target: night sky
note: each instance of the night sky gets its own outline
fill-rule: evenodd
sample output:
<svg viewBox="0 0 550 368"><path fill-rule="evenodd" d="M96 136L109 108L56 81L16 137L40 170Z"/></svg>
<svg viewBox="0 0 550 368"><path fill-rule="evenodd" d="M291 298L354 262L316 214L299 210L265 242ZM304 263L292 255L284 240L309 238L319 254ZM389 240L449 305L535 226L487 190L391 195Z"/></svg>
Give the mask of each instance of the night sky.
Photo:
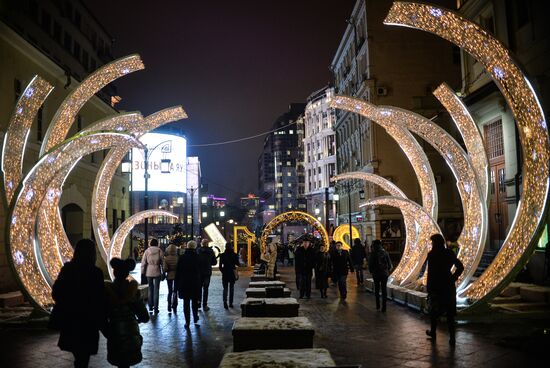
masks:
<svg viewBox="0 0 550 368"><path fill-rule="evenodd" d="M329 68L356 0L318 1L314 0L244 1L138 1L86 0L86 4L115 40L113 51L116 58L139 52L147 68L117 80L118 93L124 100L117 106L123 110L140 110L144 115L181 103L190 118L180 123L185 129L189 145L223 141L252 135L269 130L278 116L286 111L290 102L305 102L306 97L332 80ZM263 144L263 137L235 144L189 149L189 155L199 155L203 178L208 185L209 192L235 199L250 192L257 192L257 160Z"/></svg>

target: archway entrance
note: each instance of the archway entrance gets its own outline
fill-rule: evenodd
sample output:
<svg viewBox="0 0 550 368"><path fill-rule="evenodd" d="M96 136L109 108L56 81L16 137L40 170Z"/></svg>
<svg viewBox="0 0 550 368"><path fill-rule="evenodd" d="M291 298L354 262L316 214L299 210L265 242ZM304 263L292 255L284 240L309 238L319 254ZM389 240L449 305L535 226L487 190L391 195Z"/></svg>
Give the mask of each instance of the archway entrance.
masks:
<svg viewBox="0 0 550 368"><path fill-rule="evenodd" d="M293 222L298 221L305 222L314 227L321 235L326 251L328 251L330 244L328 234L324 226L316 218L312 216L307 213L300 211L289 211L281 214L273 218L267 225L264 229L261 236L260 243L262 253L265 251L267 244L268 237L275 228L280 225L287 222Z"/></svg>
<svg viewBox="0 0 550 368"><path fill-rule="evenodd" d="M66 234L71 244L74 248L77 242L83 238L83 232L84 212L81 207L71 202L62 208L62 221L64 228Z"/></svg>

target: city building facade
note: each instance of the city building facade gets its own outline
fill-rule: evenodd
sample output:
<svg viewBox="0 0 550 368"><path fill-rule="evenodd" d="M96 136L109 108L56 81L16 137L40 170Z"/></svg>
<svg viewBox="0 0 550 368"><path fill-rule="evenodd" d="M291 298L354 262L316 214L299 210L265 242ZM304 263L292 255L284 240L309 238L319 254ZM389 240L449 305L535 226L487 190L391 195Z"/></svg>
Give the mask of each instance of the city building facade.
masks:
<svg viewBox="0 0 550 368"><path fill-rule="evenodd" d="M460 51L447 42L428 34L403 28L384 25L383 20L392 4L392 0L371 1L357 0L349 19L348 25L331 64L335 82L335 94L342 94L365 100L376 105L389 105L407 109L431 118L440 112L441 106L431 93L442 81L456 89L460 84ZM393 182L411 199L420 203L420 190L410 163L394 140L378 125L353 113L337 110L334 128L336 135L337 173L360 171L377 174ZM370 243L373 239L382 237L382 227L389 223L397 224L404 234L400 212L387 207L370 208L358 207L363 200L383 194L378 188L360 181L340 181L336 186L339 195L338 210L339 224L348 223L350 216L353 225L357 227L363 239ZM438 179L441 192L449 191L450 195L440 201L440 219L459 222L462 216L461 205L454 186L452 175L434 149L422 144ZM405 240L400 238L384 240L391 252L398 253ZM457 4L447 0L442 6L452 7ZM438 55L436 66L434 62L434 55Z"/></svg>
<svg viewBox="0 0 550 368"><path fill-rule="evenodd" d="M195 156L187 158L187 188L186 199L186 224L185 228L186 234L192 234L193 237L198 235L199 233L201 215L200 196L201 170L199 158Z"/></svg>
<svg viewBox="0 0 550 368"><path fill-rule="evenodd" d="M305 195L307 202L307 212L313 215L329 229L331 224L336 226L335 209L333 205L334 185L330 180L336 174L336 154L335 133L333 129L335 121L335 110L329 107L328 101L334 94L334 88L327 86L308 96L305 113L304 136L303 144L304 148Z"/></svg>
<svg viewBox="0 0 550 368"><path fill-rule="evenodd" d="M489 161L489 230L486 248L494 253L499 250L513 221L521 194L523 160L517 129L512 112L497 87L483 67L466 53L462 51L462 79L461 94L484 139ZM530 82L538 95L547 117L550 110L550 51L550 28L546 23L546 15L550 9L548 2L470 0L460 2L459 14L477 23L508 47L518 63L527 74ZM548 241L548 216L544 231L537 245L537 249L528 266L531 279L541 281L544 277L544 254Z"/></svg>
<svg viewBox="0 0 550 368"><path fill-rule="evenodd" d="M111 54L112 38L81 2L29 1L5 1L0 8L0 86L3 93L0 99L0 128L3 133L17 100L26 86L36 74L44 78L55 87L38 113L29 135L24 158L23 170L25 174L37 162L42 141L54 114L67 95L75 89L88 74L104 64L113 60ZM64 227L69 239L73 244L80 239L94 237L91 225L91 197L97 171L107 151L94 153L80 160L64 184L60 207ZM98 120L119 112L111 106L113 101L118 101L114 87L110 85L99 94L91 98L78 114L67 136L72 136ZM107 218L111 235L129 214L129 178L118 170L113 179L108 200ZM5 206L0 211L0 292L18 289L7 265L4 242Z"/></svg>

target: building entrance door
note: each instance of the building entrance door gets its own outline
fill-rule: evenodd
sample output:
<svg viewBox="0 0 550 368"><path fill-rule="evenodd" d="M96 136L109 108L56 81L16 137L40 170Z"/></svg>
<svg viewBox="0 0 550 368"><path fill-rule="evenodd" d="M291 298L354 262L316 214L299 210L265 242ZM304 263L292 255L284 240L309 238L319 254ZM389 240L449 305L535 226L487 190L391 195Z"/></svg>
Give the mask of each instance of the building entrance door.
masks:
<svg viewBox="0 0 550 368"><path fill-rule="evenodd" d="M490 182L489 191L490 199L488 208L489 216L489 226L490 248L497 251L503 243L508 225L508 207L507 202L505 164L504 149L502 127L502 122L500 119L492 123L485 125L484 131L490 168Z"/></svg>

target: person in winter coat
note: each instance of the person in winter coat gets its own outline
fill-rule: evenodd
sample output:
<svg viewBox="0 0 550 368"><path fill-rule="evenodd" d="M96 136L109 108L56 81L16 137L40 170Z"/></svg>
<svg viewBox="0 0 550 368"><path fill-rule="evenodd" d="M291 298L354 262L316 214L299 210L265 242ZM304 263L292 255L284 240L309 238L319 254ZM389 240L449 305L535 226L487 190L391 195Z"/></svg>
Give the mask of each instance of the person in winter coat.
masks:
<svg viewBox="0 0 550 368"><path fill-rule="evenodd" d="M364 261L366 258L366 254L365 249L359 238L354 238L353 245L351 249L351 257L355 270L358 285L363 285L364 281L363 266Z"/></svg>
<svg viewBox="0 0 550 368"><path fill-rule="evenodd" d="M201 285L198 302L198 309L202 308L201 307L201 299L204 312L210 309L208 306L208 293L210 281L212 273L212 266L217 263L215 254L213 250L209 245L209 240L204 238L201 242L201 247L197 249L197 251L199 262L200 273L201 281Z"/></svg>
<svg viewBox="0 0 550 368"><path fill-rule="evenodd" d="M277 240L274 239L266 248L267 248L263 256L263 260L267 261L266 277L271 280L275 280L276 264L278 255L278 251Z"/></svg>
<svg viewBox="0 0 550 368"><path fill-rule="evenodd" d="M82 239L76 244L72 260L63 266L52 288L52 296L55 302L51 318L56 320L56 328L60 330L58 345L61 350L68 351L74 355L74 367L88 367L90 356L98 353L99 330L105 329L106 323L103 272L95 266L96 254L94 242L88 239Z"/></svg>
<svg viewBox="0 0 550 368"><path fill-rule="evenodd" d="M441 234L435 234L430 237L432 244L432 250L428 253L427 262L427 291L431 306L430 311L431 329L425 332L434 342L436 338L436 332L438 320L442 314L446 314L447 323L450 337L449 342L453 347L455 344L455 327L456 305L456 288L455 283L464 270L464 266L461 262L451 250L445 248L445 240ZM455 269L453 273L450 272L454 265Z"/></svg>
<svg viewBox="0 0 550 368"><path fill-rule="evenodd" d="M227 242L224 252L220 255L219 262L219 268L222 274L223 296L223 300L224 308L233 307L234 291L234 286L236 279L236 270L239 265L239 260L237 254L235 253L231 244ZM229 290L229 306L228 303L228 288Z"/></svg>
<svg viewBox="0 0 550 368"><path fill-rule="evenodd" d="M178 292L178 298L183 299L184 307L184 312L186 323L184 328L189 328L190 320L190 313L192 308L195 325L199 323L198 306L201 286L200 279L200 270L198 256L196 249L197 245L195 241L189 241L187 244L187 248L179 258L177 263L176 278L176 288Z"/></svg>
<svg viewBox="0 0 550 368"><path fill-rule="evenodd" d="M321 245L320 250L316 255L315 271L316 287L320 290L321 298L327 298L328 280L329 276L331 273L331 268L332 264L330 254L326 249L326 245Z"/></svg>
<svg viewBox="0 0 550 368"><path fill-rule="evenodd" d="M113 365L120 367L128 367L140 363L142 360L141 348L143 340L139 328L138 323L149 322L149 315L145 306L140 297L138 287L138 283L134 280L128 280L129 273L135 268L136 264L133 259L122 260L118 258L113 258L110 262L115 278L113 282L109 282L105 284L107 310L108 323L107 328L107 360Z"/></svg>
<svg viewBox="0 0 550 368"><path fill-rule="evenodd" d="M176 312L178 303L177 292L175 288L175 281L177 265L178 255L178 249L175 244L170 244L166 249L166 250L163 262L163 270L166 274L168 289L167 303L168 307L168 312L171 313L172 309Z"/></svg>
<svg viewBox="0 0 550 368"><path fill-rule="evenodd" d="M391 260L387 252L383 248L380 240L374 240L372 244L372 250L369 259L369 270L373 276L375 291L376 308L380 311L380 290L382 294L382 312L386 312L387 290L387 281L390 273L393 267Z"/></svg>
<svg viewBox="0 0 550 368"><path fill-rule="evenodd" d="M295 256L295 270L297 279L299 279L298 285L301 299L305 297L308 299L311 297L311 283L313 271L316 262L315 255L315 251L311 245L310 237L304 239L301 246L296 249Z"/></svg>
<svg viewBox="0 0 550 368"><path fill-rule="evenodd" d="M164 254L162 250L158 246L158 239L151 239L149 247L145 251L142 258L141 267L141 273L147 277L148 283L148 297L149 311L158 314L159 312L159 293L162 271L162 265Z"/></svg>
<svg viewBox="0 0 550 368"><path fill-rule="evenodd" d="M338 241L336 244L336 251L332 255L332 260L333 274L336 281L338 285L341 300L345 300L347 296L347 282L348 270L353 272L354 268L348 251L342 249L342 242Z"/></svg>

